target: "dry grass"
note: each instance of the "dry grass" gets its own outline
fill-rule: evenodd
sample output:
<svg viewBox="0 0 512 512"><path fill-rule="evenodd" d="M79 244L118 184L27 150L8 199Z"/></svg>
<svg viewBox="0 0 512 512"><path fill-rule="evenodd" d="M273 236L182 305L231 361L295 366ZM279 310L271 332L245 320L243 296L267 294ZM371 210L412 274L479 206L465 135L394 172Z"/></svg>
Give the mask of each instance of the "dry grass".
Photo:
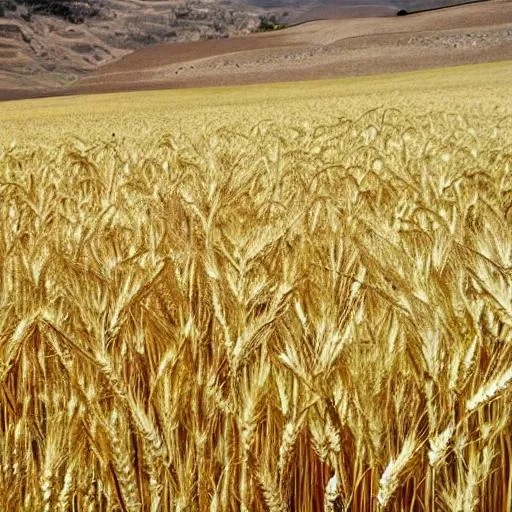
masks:
<svg viewBox="0 0 512 512"><path fill-rule="evenodd" d="M197 128L194 136L158 124L153 133L99 140L86 131L48 144L5 141L0 153L0 490L5 510L164 511L447 511L508 511L512 502L510 397L512 357L512 118L488 106L451 113L422 104L369 110L367 101L352 99L366 114L337 117L323 105L308 121L297 112L292 119L235 116Z"/></svg>

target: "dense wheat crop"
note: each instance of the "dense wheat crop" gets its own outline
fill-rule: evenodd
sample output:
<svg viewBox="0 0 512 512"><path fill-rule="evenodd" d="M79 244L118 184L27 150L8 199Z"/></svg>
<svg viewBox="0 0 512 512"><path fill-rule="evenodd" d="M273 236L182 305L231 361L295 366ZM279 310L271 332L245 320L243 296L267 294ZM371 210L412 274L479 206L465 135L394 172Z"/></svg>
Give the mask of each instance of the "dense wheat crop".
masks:
<svg viewBox="0 0 512 512"><path fill-rule="evenodd" d="M224 97L214 106L161 108L136 106L131 95L122 108L100 109L101 97L85 106L75 99L77 113L45 112L45 102L5 105L0 145L0 489L4 511L348 511L505 512L512 509L512 448L510 410L512 372L512 109L499 82L487 90L465 87L416 91L424 78L412 78L411 91L345 95L342 85L329 84L330 97L315 99L313 90L263 104L223 105Z"/></svg>

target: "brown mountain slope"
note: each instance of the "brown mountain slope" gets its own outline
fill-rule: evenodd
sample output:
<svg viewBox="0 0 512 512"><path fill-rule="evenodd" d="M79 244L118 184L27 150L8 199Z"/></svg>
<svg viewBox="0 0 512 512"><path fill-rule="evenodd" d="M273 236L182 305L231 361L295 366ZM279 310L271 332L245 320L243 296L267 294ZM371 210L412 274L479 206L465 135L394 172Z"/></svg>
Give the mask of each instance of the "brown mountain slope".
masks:
<svg viewBox="0 0 512 512"><path fill-rule="evenodd" d="M4 0L13 10L4 7L0 0L1 13L0 22L0 89L10 90L12 95L24 95L69 83L101 65L118 59L134 50L163 41L175 42L225 37L249 33L256 30L260 22L260 8L248 9L241 0L186 0L90 0L73 3L75 9L71 14L54 9L44 8L53 4L49 1L31 2L24 0ZM94 7L92 14L86 15Z"/></svg>
<svg viewBox="0 0 512 512"><path fill-rule="evenodd" d="M327 20L308 23L278 32L251 35L246 37L212 42L196 42L171 45L162 44L135 52L113 63L98 69L66 90L67 94L172 87L223 85L319 78L414 69L508 59L512 59L512 0L497 0L488 2L395 18L378 18Z"/></svg>

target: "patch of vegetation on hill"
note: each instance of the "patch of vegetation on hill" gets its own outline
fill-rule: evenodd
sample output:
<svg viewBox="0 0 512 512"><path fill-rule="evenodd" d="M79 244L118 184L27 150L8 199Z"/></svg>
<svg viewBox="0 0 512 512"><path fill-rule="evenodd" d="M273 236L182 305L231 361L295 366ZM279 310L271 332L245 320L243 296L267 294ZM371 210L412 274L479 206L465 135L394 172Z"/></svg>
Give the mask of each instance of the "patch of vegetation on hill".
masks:
<svg viewBox="0 0 512 512"><path fill-rule="evenodd" d="M272 14L270 15L264 15L260 16L260 22L258 27L258 31L262 32L278 30L283 29L287 27L287 25L279 22L276 15Z"/></svg>
<svg viewBox="0 0 512 512"><path fill-rule="evenodd" d="M28 22L33 14L55 16L75 24L83 23L86 19L100 16L102 9L101 3L90 0L84 0L80 1L70 0L7 0L4 6L0 7L0 16L5 16L7 11L19 11L21 16Z"/></svg>

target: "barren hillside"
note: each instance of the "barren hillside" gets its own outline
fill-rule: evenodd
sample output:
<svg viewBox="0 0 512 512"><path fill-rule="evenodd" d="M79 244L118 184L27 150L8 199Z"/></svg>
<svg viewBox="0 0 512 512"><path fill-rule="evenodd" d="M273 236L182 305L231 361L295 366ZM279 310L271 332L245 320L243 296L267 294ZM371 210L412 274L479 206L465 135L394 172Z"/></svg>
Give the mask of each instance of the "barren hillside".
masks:
<svg viewBox="0 0 512 512"><path fill-rule="evenodd" d="M69 83L86 73L135 50L163 41L172 42L213 39L245 34L257 30L260 24L260 8L250 10L234 1L192 0L185 3L174 0L153 1L135 0L91 0L80 2L42 2L22 0L8 0L0 11L0 66L0 88L13 90L13 94L25 95L26 91Z"/></svg>
<svg viewBox="0 0 512 512"><path fill-rule="evenodd" d="M77 93L176 87L246 84L264 82L322 78L409 70L430 67L512 59L512 1L502 0L456 7L401 17L324 20L302 24L282 31L212 42L196 42L173 45L162 44L137 51L109 65L99 68L69 89L67 93Z"/></svg>
<svg viewBox="0 0 512 512"><path fill-rule="evenodd" d="M335 76L418 66L420 55L428 66L443 61L453 63L494 59L494 55L506 55L509 42L507 27L495 28L508 22L509 1L490 0L467 6L418 15L396 17L400 10L410 12L441 7L465 0L159 0L5 0L0 6L0 99L23 97L76 90L116 90L126 88L223 84ZM459 44L457 34L441 33L430 41L429 36L416 37L415 31L457 30L468 25L477 31L462 36ZM323 20L283 30L276 30L305 20ZM466 53L446 51L454 45L458 48L468 47ZM401 33L397 39L388 34Z"/></svg>

